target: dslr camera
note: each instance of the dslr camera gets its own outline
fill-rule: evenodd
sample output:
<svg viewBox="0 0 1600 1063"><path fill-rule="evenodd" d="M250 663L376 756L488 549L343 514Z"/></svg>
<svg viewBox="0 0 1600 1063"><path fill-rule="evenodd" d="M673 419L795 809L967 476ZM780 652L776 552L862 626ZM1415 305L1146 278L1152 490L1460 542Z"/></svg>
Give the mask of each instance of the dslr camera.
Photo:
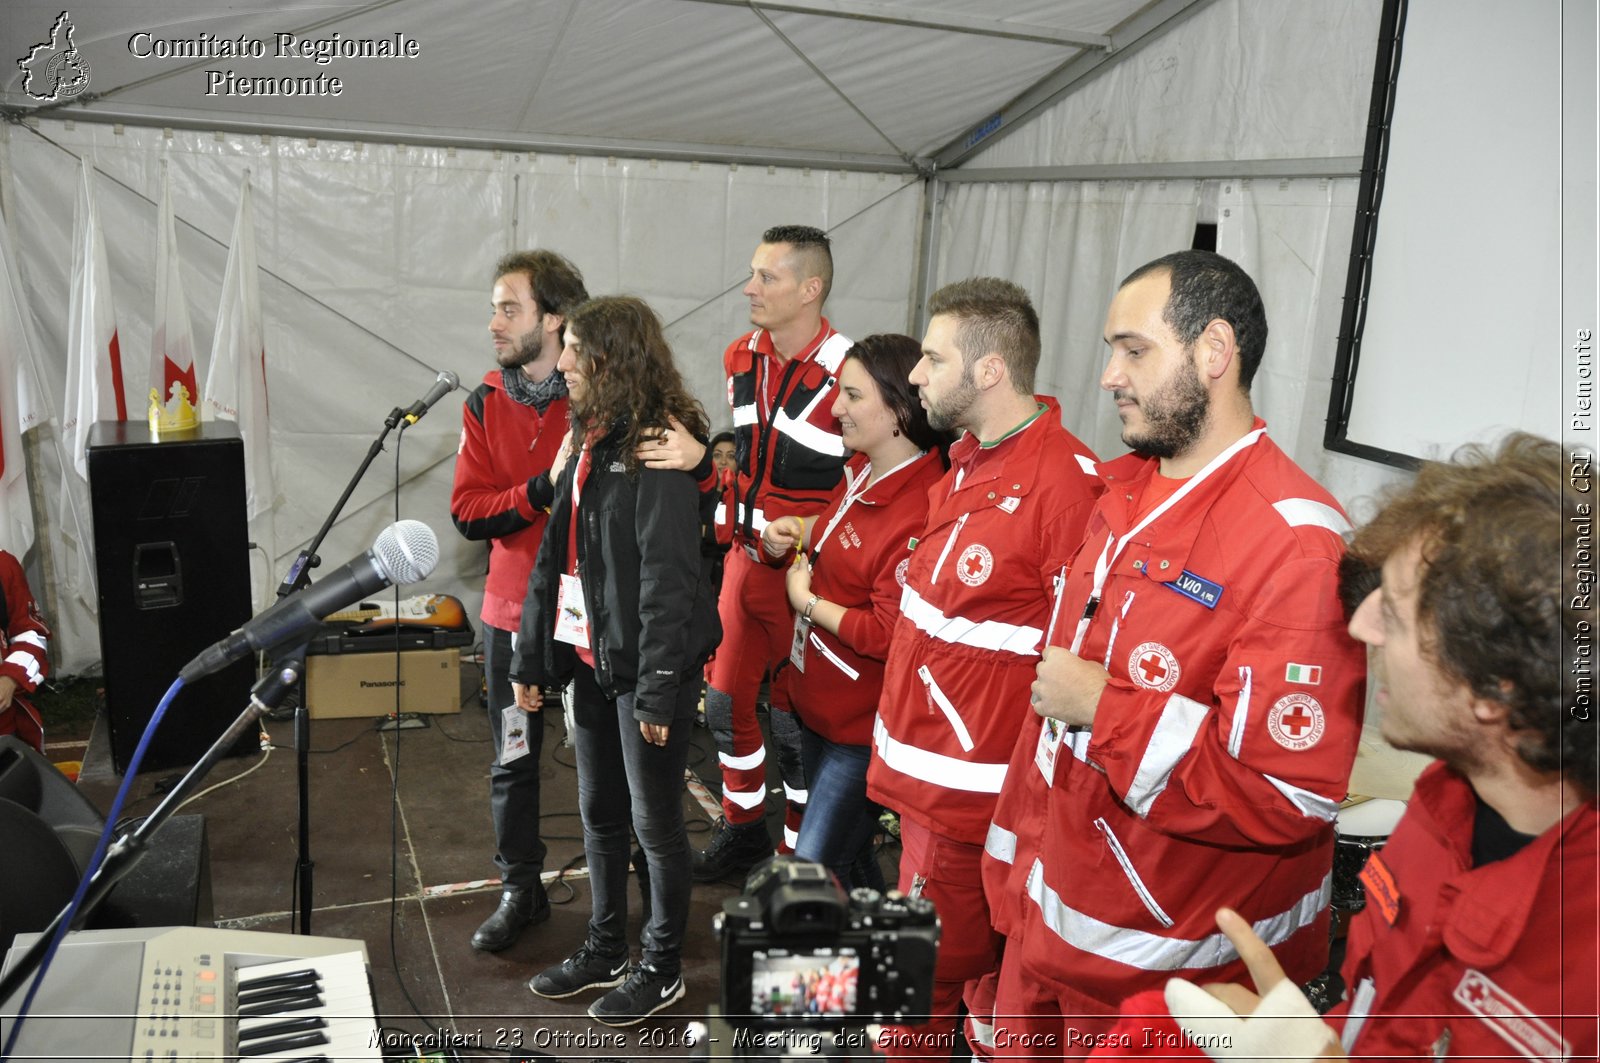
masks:
<svg viewBox="0 0 1600 1063"><path fill-rule="evenodd" d="M925 899L859 888L846 894L834 875L823 865L777 855L751 871L743 893L726 901L714 924L721 941L722 1012L731 1027L836 1026L898 1022L928 1014L940 926L933 904Z"/></svg>

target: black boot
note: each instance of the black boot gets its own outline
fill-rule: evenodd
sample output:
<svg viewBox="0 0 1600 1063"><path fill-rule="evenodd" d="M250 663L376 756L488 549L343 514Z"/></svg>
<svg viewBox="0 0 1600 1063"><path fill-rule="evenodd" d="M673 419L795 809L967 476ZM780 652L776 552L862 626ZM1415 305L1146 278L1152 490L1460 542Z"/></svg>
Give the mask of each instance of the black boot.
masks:
<svg viewBox="0 0 1600 1063"><path fill-rule="evenodd" d="M760 820L747 824L730 824L724 818L717 823L707 849L694 853L692 877L697 882L717 881L735 873L744 874L755 865L773 854L773 845L764 820Z"/></svg>
<svg viewBox="0 0 1600 1063"><path fill-rule="evenodd" d="M514 944L524 927L544 922L549 918L550 912L547 896L542 884L531 887L508 887L503 891L498 908L475 932L471 941L473 947L483 951L498 952Z"/></svg>

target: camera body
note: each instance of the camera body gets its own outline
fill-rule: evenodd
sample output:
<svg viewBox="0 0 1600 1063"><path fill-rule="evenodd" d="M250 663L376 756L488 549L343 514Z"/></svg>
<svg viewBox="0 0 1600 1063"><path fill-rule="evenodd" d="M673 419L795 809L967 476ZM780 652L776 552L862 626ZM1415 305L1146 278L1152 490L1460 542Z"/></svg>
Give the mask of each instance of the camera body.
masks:
<svg viewBox="0 0 1600 1063"><path fill-rule="evenodd" d="M753 870L742 894L726 901L715 925L722 942L722 1011L731 1026L821 1026L899 1021L927 1014L931 1003L933 972L940 927L933 905L924 899L860 888L847 895L829 870L818 864L778 855Z"/></svg>

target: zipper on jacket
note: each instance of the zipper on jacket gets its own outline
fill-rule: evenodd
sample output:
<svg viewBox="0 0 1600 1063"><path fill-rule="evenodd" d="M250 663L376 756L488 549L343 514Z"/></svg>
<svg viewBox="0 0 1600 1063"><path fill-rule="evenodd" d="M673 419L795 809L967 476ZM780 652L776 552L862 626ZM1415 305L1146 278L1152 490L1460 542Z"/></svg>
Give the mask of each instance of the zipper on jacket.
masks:
<svg viewBox="0 0 1600 1063"><path fill-rule="evenodd" d="M919 668L917 673L924 682L931 705L939 708L950 724L963 750L970 753L974 748L974 743L964 723L956 709L935 682L928 667L924 665Z"/></svg>
<svg viewBox="0 0 1600 1063"><path fill-rule="evenodd" d="M1110 632L1102 665L1108 672L1111 668L1111 660L1121 621L1127 615L1135 596L1135 592L1130 590L1126 595L1122 608L1114 619Z"/></svg>
<svg viewBox="0 0 1600 1063"><path fill-rule="evenodd" d="M1139 898L1152 916L1166 928L1170 929L1175 923L1163 910L1143 882L1125 850L1105 819L1102 817L1095 820L1094 824L1104 835L1113 854Z"/></svg>
<svg viewBox="0 0 1600 1063"><path fill-rule="evenodd" d="M851 667L835 654L826 647L813 630L807 635L810 641L826 659L832 663L852 681L859 680L859 672Z"/></svg>
<svg viewBox="0 0 1600 1063"><path fill-rule="evenodd" d="M971 513L961 515L956 523L949 538L936 563L929 581L931 585L936 583L941 570L961 531Z"/></svg>

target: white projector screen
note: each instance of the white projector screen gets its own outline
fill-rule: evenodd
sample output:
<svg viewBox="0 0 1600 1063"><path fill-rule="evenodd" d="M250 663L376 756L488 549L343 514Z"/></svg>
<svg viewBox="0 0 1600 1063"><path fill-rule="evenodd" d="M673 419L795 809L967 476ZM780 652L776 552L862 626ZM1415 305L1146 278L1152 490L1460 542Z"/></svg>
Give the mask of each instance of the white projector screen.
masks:
<svg viewBox="0 0 1600 1063"><path fill-rule="evenodd" d="M1556 0L1511 5L1499 0L1410 0L1406 14L1365 311L1343 439L1352 445L1423 459L1445 457L1463 442L1495 439L1514 427L1559 440L1563 434L1563 355L1570 343L1563 321L1563 9L1571 6ZM1595 101L1586 101L1592 124Z"/></svg>

